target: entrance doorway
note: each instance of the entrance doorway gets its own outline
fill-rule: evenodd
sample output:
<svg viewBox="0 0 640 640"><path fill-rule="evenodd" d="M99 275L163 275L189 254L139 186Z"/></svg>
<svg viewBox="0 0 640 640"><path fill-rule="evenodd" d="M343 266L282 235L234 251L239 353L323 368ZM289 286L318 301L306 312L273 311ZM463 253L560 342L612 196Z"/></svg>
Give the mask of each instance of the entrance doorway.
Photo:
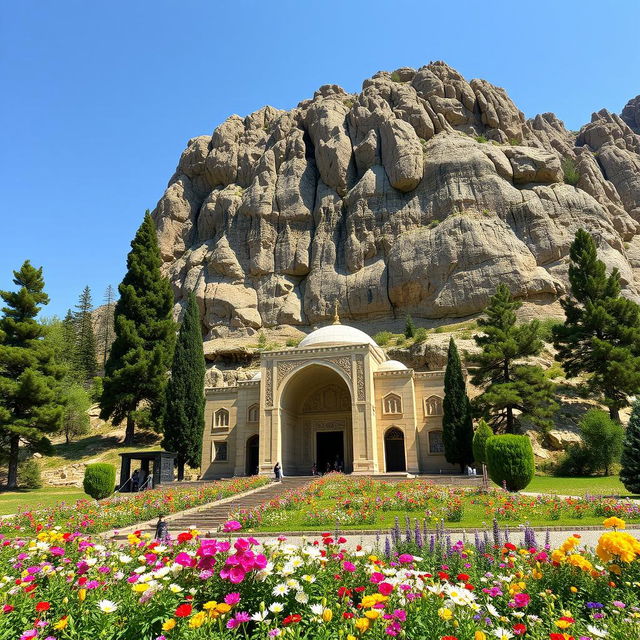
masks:
<svg viewBox="0 0 640 640"><path fill-rule="evenodd" d="M259 435L255 435L248 438L246 445L246 458L245 473L247 476L256 475L259 470Z"/></svg>
<svg viewBox="0 0 640 640"><path fill-rule="evenodd" d="M318 471L324 473L330 470L335 470L336 464L344 471L344 436L342 431L322 431L316 433L316 460Z"/></svg>
<svg viewBox="0 0 640 640"><path fill-rule="evenodd" d="M384 440L385 445L386 472L402 472L406 471L406 466L404 440L404 433L399 429L394 427L387 430Z"/></svg>

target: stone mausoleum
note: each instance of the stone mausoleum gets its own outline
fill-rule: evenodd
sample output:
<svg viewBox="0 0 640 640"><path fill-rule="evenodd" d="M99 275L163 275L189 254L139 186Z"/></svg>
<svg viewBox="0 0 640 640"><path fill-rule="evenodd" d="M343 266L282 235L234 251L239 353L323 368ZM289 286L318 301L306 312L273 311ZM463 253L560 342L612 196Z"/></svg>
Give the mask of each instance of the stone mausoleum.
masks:
<svg viewBox="0 0 640 640"><path fill-rule="evenodd" d="M384 353L371 337L356 328L341 324L337 318L334 324L317 329L305 337L295 349L262 352L259 372L250 380L238 381L236 386L207 388L201 472L205 479L236 475L271 474L276 461L280 461L284 475L310 475L314 464L321 473L337 464L347 473L360 474L457 472L457 467L447 463L443 454L442 424L444 371L417 372L394 360L386 360Z"/></svg>

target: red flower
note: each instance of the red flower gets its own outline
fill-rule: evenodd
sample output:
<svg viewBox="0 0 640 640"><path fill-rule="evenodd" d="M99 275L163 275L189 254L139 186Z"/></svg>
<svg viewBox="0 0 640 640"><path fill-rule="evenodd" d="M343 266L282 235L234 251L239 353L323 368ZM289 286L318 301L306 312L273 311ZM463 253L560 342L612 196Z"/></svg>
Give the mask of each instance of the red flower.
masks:
<svg viewBox="0 0 640 640"><path fill-rule="evenodd" d="M457 577L458 580L467 583L470 577L469 575L464 573L460 573Z"/></svg>
<svg viewBox="0 0 640 640"><path fill-rule="evenodd" d="M343 586L338 589L337 594L339 598L343 598L347 596L350 596L352 592L349 588Z"/></svg>
<svg viewBox="0 0 640 640"><path fill-rule="evenodd" d="M11 605L7 604L6 603L3 607L3 613L9 613L14 610L15 607Z"/></svg>
<svg viewBox="0 0 640 640"><path fill-rule="evenodd" d="M378 592L385 596L389 596L392 592L394 588L392 584L385 582L383 582L378 585Z"/></svg>
<svg viewBox="0 0 640 640"><path fill-rule="evenodd" d="M191 614L192 610L192 605L188 604L181 604L176 608L174 616L179 617L187 617Z"/></svg>
<svg viewBox="0 0 640 640"><path fill-rule="evenodd" d="M343 543L347 542L347 539L343 537L339 537L338 539L338 543L341 544L345 544Z"/></svg>
<svg viewBox="0 0 640 640"><path fill-rule="evenodd" d="M178 538L178 542L182 543L187 542L193 539L193 535L187 532L183 532L178 535L177 540Z"/></svg>
<svg viewBox="0 0 640 640"><path fill-rule="evenodd" d="M362 586L359 586L355 588L355 589L356 592L360 593L364 591L365 591L366 587Z"/></svg>
<svg viewBox="0 0 640 640"><path fill-rule="evenodd" d="M293 614L286 617L282 620L282 624L285 625L293 624L298 623L301 621L302 617L300 614Z"/></svg>
<svg viewBox="0 0 640 640"><path fill-rule="evenodd" d="M468 583L464 585L464 587L465 589L471 591L475 590L475 587L471 584Z"/></svg>
<svg viewBox="0 0 640 640"><path fill-rule="evenodd" d="M440 571L439 570L438 575L441 580L448 580L449 578L449 574L445 572Z"/></svg>
<svg viewBox="0 0 640 640"><path fill-rule="evenodd" d="M525 624L519 623L518 623L513 626L513 630L516 635L522 635L526 632L527 628Z"/></svg>
<svg viewBox="0 0 640 640"><path fill-rule="evenodd" d="M574 640L574 637L569 635L570 634L562 633L550 633L550 640Z"/></svg>
<svg viewBox="0 0 640 640"><path fill-rule="evenodd" d="M29 593L34 590L36 589L36 584L30 584L24 588L25 593Z"/></svg>
<svg viewBox="0 0 640 640"><path fill-rule="evenodd" d="M51 606L49 602L43 601L41 601L37 603L35 608L36 612L41 612L49 610Z"/></svg>
<svg viewBox="0 0 640 640"><path fill-rule="evenodd" d="M355 617L355 614L354 614L350 612L343 612L342 616L343 616L344 619L351 619Z"/></svg>
<svg viewBox="0 0 640 640"><path fill-rule="evenodd" d="M511 543L507 542L504 546L505 548L511 551L515 551L517 548L516 546Z"/></svg>
<svg viewBox="0 0 640 640"><path fill-rule="evenodd" d="M442 636L441 640L458 640L457 637L448 635L446 636Z"/></svg>

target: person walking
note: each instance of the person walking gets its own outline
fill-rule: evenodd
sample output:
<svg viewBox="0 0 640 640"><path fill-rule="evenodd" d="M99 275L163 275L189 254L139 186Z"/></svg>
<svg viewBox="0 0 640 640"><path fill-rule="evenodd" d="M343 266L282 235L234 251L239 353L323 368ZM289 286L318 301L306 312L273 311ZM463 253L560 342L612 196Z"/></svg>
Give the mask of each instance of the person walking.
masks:
<svg viewBox="0 0 640 640"><path fill-rule="evenodd" d="M274 469L274 473L276 482L281 482L282 477L282 473L281 468L279 461L275 463Z"/></svg>

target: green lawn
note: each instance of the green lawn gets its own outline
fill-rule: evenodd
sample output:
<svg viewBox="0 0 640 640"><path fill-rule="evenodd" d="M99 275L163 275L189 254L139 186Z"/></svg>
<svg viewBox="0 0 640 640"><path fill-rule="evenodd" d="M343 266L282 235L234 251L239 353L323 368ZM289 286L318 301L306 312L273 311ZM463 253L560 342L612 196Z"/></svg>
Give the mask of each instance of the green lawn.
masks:
<svg viewBox="0 0 640 640"><path fill-rule="evenodd" d="M565 495L584 495L588 494L594 496L631 496L620 481L618 476L598 477L586 477L564 478L549 476L536 476L525 491Z"/></svg>
<svg viewBox="0 0 640 640"><path fill-rule="evenodd" d="M41 489L27 490L8 491L0 493L0 515L4 515L11 514L28 509L34 509L51 506L61 502L74 502L79 499L86 498L90 498L82 489L74 487L46 487Z"/></svg>

